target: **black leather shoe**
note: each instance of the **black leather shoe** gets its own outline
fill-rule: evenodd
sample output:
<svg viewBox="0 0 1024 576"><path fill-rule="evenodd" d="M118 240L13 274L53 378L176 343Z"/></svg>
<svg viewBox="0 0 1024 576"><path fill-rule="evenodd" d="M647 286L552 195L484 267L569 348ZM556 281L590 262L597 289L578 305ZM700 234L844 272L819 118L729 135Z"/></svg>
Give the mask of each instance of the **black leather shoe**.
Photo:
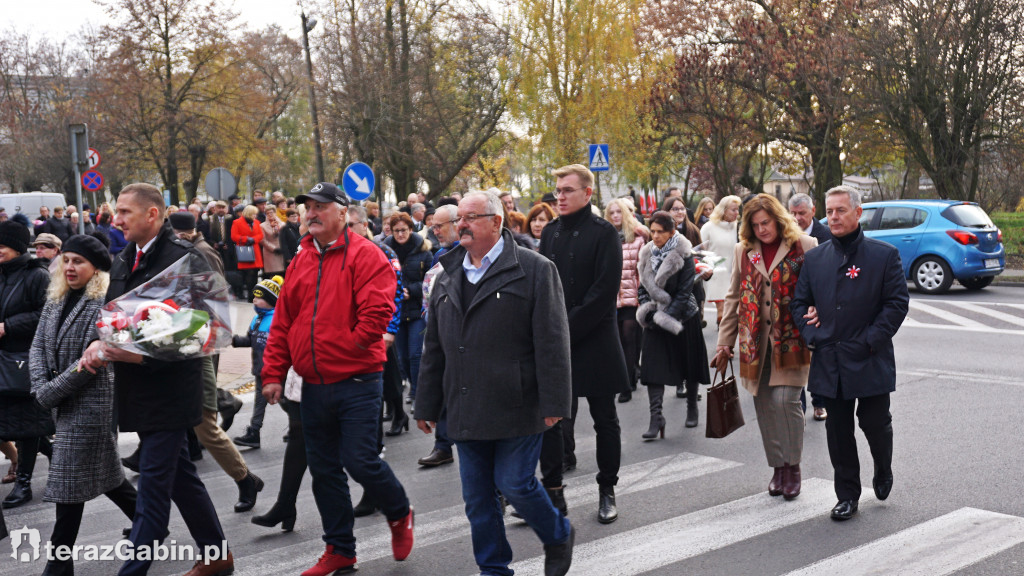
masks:
<svg viewBox="0 0 1024 576"><path fill-rule="evenodd" d="M384 432L385 436L392 437L401 435L403 431L408 431L410 418L404 411L401 415L397 415L393 418L390 429Z"/></svg>
<svg viewBox="0 0 1024 576"><path fill-rule="evenodd" d="M567 503L564 497L564 486L554 488L550 488L544 487L555 508L561 512L563 516L567 516L568 512Z"/></svg>
<svg viewBox="0 0 1024 576"><path fill-rule="evenodd" d="M698 426L699 420L699 416L698 409L695 403L688 403L687 410L687 416L685 422L685 427L689 428L693 428Z"/></svg>
<svg viewBox="0 0 1024 576"><path fill-rule="evenodd" d="M618 517L613 486L599 486L599 522L603 524L608 524L614 522Z"/></svg>
<svg viewBox="0 0 1024 576"><path fill-rule="evenodd" d="M632 393L630 392L626 392L624 393L620 393L618 397L618 402L620 403L624 403L629 402L632 398Z"/></svg>
<svg viewBox="0 0 1024 576"><path fill-rule="evenodd" d="M569 570L571 565L575 534L574 528L570 526L570 531L568 539L564 543L550 546L544 545L545 554L544 571L544 576L564 576Z"/></svg>
<svg viewBox="0 0 1024 576"><path fill-rule="evenodd" d="M140 469L139 456L140 450L138 447L132 454L127 457L122 458L121 461L123 466L134 472L139 473Z"/></svg>
<svg viewBox="0 0 1024 576"><path fill-rule="evenodd" d="M245 512L251 510L255 505L257 498L257 494L264 488L264 481L250 471L242 480L237 482L239 490L238 502L234 506L234 512Z"/></svg>
<svg viewBox="0 0 1024 576"><path fill-rule="evenodd" d="M127 527L122 530L122 534L124 538L128 538L129 537L131 533L132 527Z"/></svg>
<svg viewBox="0 0 1024 576"><path fill-rule="evenodd" d="M31 501L33 497L31 486L31 474L18 473L12 491L6 496L2 502L2 509L9 509L19 507Z"/></svg>
<svg viewBox="0 0 1024 576"><path fill-rule="evenodd" d="M368 493L364 491L358 504L353 509L353 513L355 517L363 517L371 515L378 511L379 509L368 494Z"/></svg>
<svg viewBox="0 0 1024 576"><path fill-rule="evenodd" d="M843 500L838 502L831 512L831 519L838 521L844 521L852 518L858 509L858 502L853 500Z"/></svg>
<svg viewBox="0 0 1024 576"><path fill-rule="evenodd" d="M686 398L686 394L685 383L681 383L683 384L678 385L676 391L676 398Z"/></svg>
<svg viewBox="0 0 1024 576"><path fill-rule="evenodd" d="M243 406L243 402L232 394L230 401L220 410L221 420L220 428L226 432L231 426L236 415L241 409Z"/></svg>
<svg viewBox="0 0 1024 576"><path fill-rule="evenodd" d="M446 464L452 463L454 460L452 453L435 448L434 447L428 456L418 459L418 465L426 467L434 467Z"/></svg>
<svg viewBox="0 0 1024 576"><path fill-rule="evenodd" d="M876 497L880 500L886 500L890 494L893 484L894 479L891 470L887 473L880 473L876 471L872 483Z"/></svg>

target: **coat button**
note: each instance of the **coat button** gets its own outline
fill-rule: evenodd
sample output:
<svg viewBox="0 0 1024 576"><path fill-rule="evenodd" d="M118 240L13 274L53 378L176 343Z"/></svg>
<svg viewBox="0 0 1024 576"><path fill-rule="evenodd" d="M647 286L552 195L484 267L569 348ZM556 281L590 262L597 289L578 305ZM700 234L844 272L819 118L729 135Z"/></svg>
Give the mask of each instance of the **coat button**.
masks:
<svg viewBox="0 0 1024 576"><path fill-rule="evenodd" d="M841 310L842 306L841 308L841 305L837 305L836 309L839 310Z"/></svg>
<svg viewBox="0 0 1024 576"><path fill-rule="evenodd" d="M572 253L569 254L570 259L574 259L574 254Z"/></svg>
<svg viewBox="0 0 1024 576"><path fill-rule="evenodd" d="M557 238L561 235L560 234L559 232L555 232L554 237Z"/></svg>
<svg viewBox="0 0 1024 576"><path fill-rule="evenodd" d="M458 349L458 350L460 353L464 353L465 351L465 347L461 346Z"/></svg>
<svg viewBox="0 0 1024 576"><path fill-rule="evenodd" d="M573 233L573 237L578 237L579 235L579 231L574 231Z"/></svg>
<svg viewBox="0 0 1024 576"><path fill-rule="evenodd" d="M461 393L464 395L468 394L468 388L466 387L462 387L461 389Z"/></svg>

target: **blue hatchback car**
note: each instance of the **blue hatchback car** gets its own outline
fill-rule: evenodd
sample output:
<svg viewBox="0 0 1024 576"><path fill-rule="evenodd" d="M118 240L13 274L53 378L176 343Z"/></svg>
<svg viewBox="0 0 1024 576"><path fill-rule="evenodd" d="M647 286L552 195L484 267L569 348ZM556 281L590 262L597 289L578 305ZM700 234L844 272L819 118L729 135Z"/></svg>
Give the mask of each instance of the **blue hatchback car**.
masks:
<svg viewBox="0 0 1024 576"><path fill-rule="evenodd" d="M969 290L979 290L989 285L1005 268L1005 256L1001 233L981 207L975 203L946 200L896 200L862 204L863 212L860 223L867 236L889 243L899 249L906 277L914 282L920 292L935 294L946 292L956 280Z"/></svg>

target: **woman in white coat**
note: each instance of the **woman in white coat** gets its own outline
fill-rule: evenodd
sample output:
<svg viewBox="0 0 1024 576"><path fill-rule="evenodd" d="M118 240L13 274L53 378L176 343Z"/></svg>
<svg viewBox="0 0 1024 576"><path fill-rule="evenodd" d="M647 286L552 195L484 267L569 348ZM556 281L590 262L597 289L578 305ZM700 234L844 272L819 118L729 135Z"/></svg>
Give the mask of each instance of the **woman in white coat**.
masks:
<svg viewBox="0 0 1024 576"><path fill-rule="evenodd" d="M705 282L706 300L714 303L717 310L717 323L721 323L723 313L725 296L731 284L734 248L738 240L737 231L737 225L741 200L738 196L730 195L723 198L714 209L708 221L701 227L701 240L704 251L712 252L719 257L723 257L727 260L715 268L713 276Z"/></svg>

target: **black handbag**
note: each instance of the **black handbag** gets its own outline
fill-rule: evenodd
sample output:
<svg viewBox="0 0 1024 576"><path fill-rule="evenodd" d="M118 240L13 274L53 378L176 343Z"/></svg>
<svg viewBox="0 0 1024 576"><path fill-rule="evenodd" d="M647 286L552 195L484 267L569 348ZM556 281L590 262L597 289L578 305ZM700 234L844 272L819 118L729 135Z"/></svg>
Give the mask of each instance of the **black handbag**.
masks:
<svg viewBox="0 0 1024 576"><path fill-rule="evenodd" d="M255 247L251 245L236 245L235 247L237 262L240 263L255 263L256 259L255 251Z"/></svg>
<svg viewBox="0 0 1024 576"><path fill-rule="evenodd" d="M29 352L10 352L0 350L0 396L13 397L27 397L31 395L31 381L28 362ZM6 321L6 310L9 299L17 292L17 288L22 283L23 277L8 291L8 296L0 306L0 320Z"/></svg>
<svg viewBox="0 0 1024 576"><path fill-rule="evenodd" d="M724 438L745 424L740 403L737 384L733 371L732 362L730 362L730 376L726 379L724 371L717 372L715 384L708 390L707 401L706 438Z"/></svg>
<svg viewBox="0 0 1024 576"><path fill-rule="evenodd" d="M0 396L11 397L29 397L31 393L31 382L28 359L29 352L14 352L0 351Z"/></svg>

